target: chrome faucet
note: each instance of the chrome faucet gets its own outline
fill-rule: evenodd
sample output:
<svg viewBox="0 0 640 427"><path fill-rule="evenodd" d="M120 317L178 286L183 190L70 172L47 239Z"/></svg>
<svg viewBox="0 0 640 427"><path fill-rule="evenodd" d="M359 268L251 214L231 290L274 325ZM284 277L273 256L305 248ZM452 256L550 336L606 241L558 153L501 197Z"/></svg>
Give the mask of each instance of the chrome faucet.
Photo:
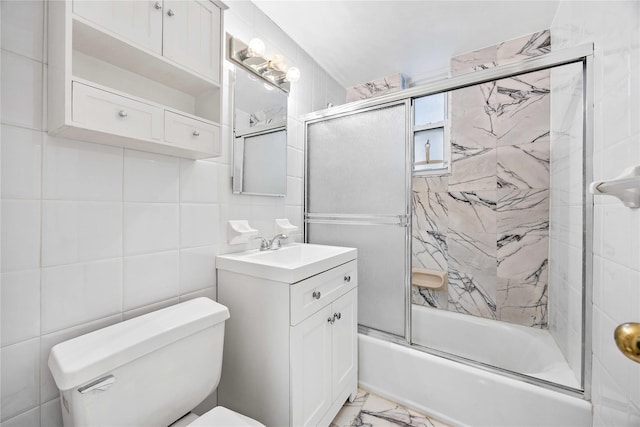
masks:
<svg viewBox="0 0 640 427"><path fill-rule="evenodd" d="M260 247L260 251L275 250L279 249L282 245L280 241L288 238L285 234L279 234L275 236L270 240L268 240L261 236L257 236L252 239L260 239L261 241Z"/></svg>
<svg viewBox="0 0 640 427"><path fill-rule="evenodd" d="M287 239L288 237L284 234L279 234L275 236L274 236L269 243L269 249L272 250L276 250L282 247L281 240Z"/></svg>

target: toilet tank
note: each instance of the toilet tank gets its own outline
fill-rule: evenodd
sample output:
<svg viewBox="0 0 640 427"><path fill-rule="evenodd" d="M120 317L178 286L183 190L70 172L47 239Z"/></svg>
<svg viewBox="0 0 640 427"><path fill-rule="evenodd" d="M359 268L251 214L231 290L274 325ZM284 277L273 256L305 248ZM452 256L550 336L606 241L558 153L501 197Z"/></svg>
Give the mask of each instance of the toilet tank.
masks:
<svg viewBox="0 0 640 427"><path fill-rule="evenodd" d="M52 348L48 364L60 392L64 426L167 426L188 412L208 396L218 385L221 372L225 321L230 316L226 307L207 298L198 298L119 323L61 343Z"/></svg>

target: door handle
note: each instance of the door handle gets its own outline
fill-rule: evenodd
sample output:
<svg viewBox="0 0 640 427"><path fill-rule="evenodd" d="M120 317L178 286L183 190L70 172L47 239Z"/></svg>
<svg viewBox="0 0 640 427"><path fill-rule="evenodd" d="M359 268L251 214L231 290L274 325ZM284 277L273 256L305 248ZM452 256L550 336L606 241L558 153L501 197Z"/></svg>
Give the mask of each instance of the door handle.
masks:
<svg viewBox="0 0 640 427"><path fill-rule="evenodd" d="M635 362L640 363L640 323L634 323L630 322L628 323L623 323L616 328L614 332L614 338L617 346L624 355Z"/></svg>

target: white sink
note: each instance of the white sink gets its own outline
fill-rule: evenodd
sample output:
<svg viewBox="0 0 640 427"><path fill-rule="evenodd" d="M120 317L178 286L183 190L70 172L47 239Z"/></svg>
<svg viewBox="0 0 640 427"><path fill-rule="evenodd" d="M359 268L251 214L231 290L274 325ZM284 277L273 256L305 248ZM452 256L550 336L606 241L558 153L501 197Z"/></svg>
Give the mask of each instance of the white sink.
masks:
<svg viewBox="0 0 640 427"><path fill-rule="evenodd" d="M292 243L275 250L261 251L255 250L216 256L216 267L221 270L225 270L280 282L295 283L349 261L356 259L358 250L351 248L311 244Z"/></svg>

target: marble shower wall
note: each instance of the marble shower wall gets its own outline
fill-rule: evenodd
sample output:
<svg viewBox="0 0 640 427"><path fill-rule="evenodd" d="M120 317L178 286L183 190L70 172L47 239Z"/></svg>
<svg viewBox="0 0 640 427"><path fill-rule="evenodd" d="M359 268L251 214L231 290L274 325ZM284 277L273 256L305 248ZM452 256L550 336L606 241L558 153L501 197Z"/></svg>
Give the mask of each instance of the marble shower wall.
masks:
<svg viewBox="0 0 640 427"><path fill-rule="evenodd" d="M451 175L442 177L413 177L413 266L447 271L449 280L447 290L436 290L413 287L413 302L467 314L542 328L547 328L548 249L549 245L550 71L541 71L453 91L449 98L452 168ZM505 64L550 51L550 32L544 31L452 58L451 65L453 75Z"/></svg>

